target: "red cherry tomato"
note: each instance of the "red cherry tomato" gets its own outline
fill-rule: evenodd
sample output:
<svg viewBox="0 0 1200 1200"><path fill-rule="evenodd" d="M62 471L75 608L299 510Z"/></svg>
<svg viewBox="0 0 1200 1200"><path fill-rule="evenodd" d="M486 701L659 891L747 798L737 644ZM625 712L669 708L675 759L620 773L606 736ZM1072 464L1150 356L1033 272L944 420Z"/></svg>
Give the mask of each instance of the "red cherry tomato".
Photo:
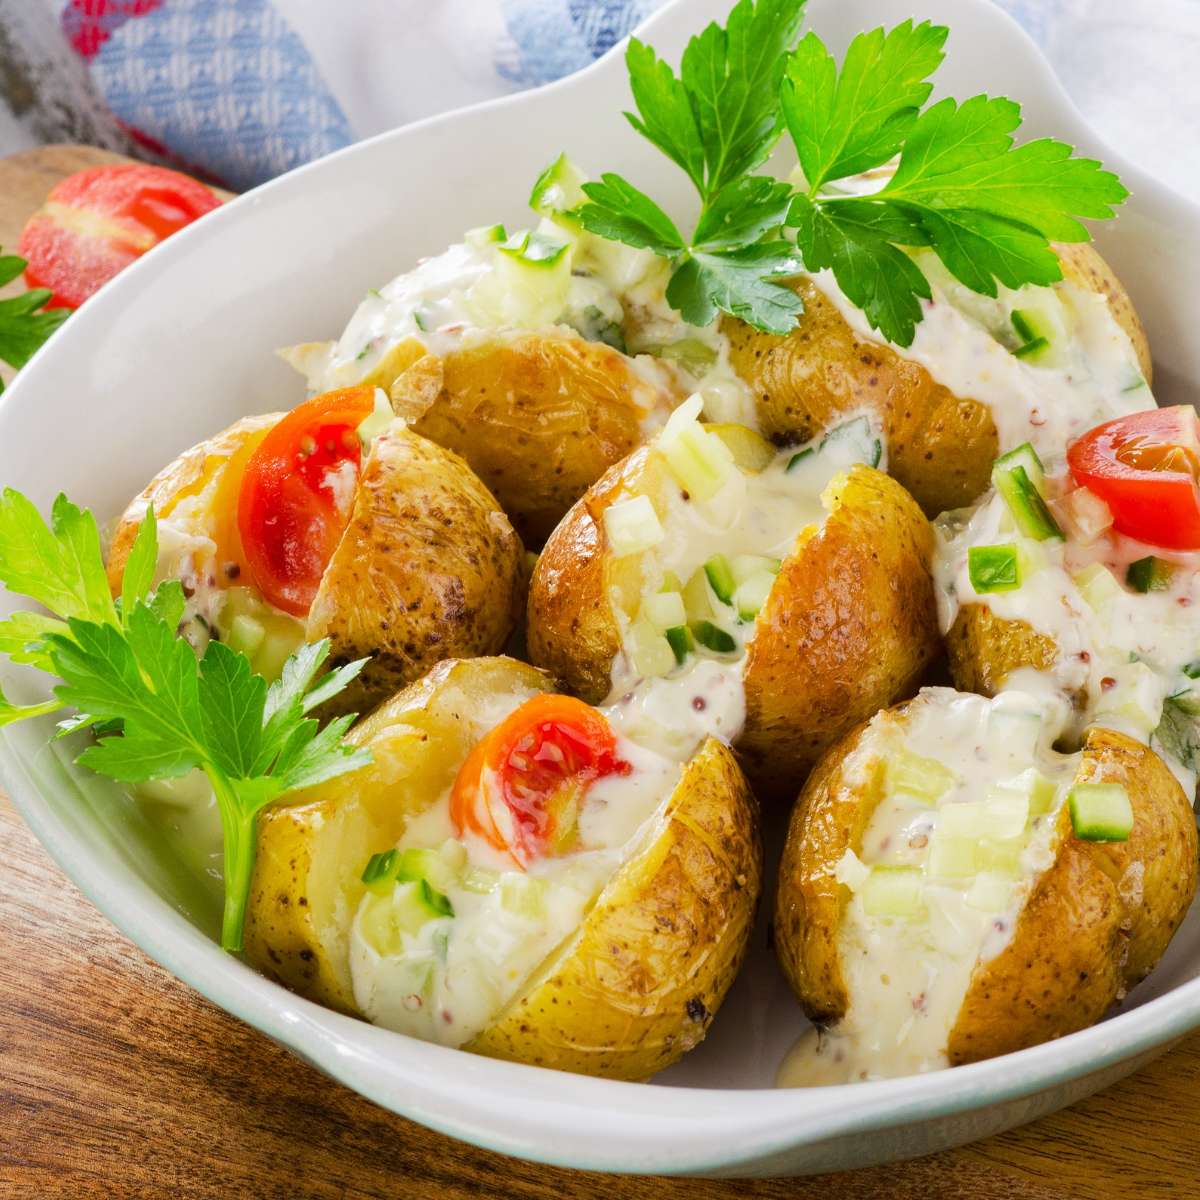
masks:
<svg viewBox="0 0 1200 1200"><path fill-rule="evenodd" d="M580 804L591 784L611 774L628 775L632 766L617 756L615 735L605 717L580 700L556 694L541 694L524 703L479 742L458 772L451 794L450 815L458 835L469 829L498 849L506 851L520 867L527 867L533 860L565 849L573 841Z"/></svg>
<svg viewBox="0 0 1200 1200"><path fill-rule="evenodd" d="M1088 432L1068 448L1068 464L1075 482L1104 499L1113 513L1114 527L1127 536L1159 547L1181 550L1200 549L1200 418L1191 406L1178 406L1145 411L1111 420Z"/></svg>
<svg viewBox="0 0 1200 1200"><path fill-rule="evenodd" d="M186 175L160 167L129 163L91 168L65 178L50 193L41 209L26 223L16 249L28 262L25 274L28 286L49 288L54 293L48 307L76 308L112 277L165 238L219 206L221 201L210 189Z"/></svg>
<svg viewBox="0 0 1200 1200"><path fill-rule="evenodd" d="M238 498L237 517L243 552L254 583L271 604L296 616L306 616L325 570L348 523L352 495L362 460L357 428L374 408L374 390L369 387L354 387L328 392L299 405L268 432L246 464Z"/></svg>

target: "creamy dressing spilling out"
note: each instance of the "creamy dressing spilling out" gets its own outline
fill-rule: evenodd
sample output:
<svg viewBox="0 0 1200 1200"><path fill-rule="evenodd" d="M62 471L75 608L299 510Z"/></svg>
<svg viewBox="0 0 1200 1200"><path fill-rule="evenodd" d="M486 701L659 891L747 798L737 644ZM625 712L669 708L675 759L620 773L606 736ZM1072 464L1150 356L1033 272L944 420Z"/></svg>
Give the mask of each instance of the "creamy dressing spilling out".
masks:
<svg viewBox="0 0 1200 1200"><path fill-rule="evenodd" d="M1196 682L1184 671L1200 660L1200 553L1170 551L1140 543L1109 528L1088 539L1034 541L1017 533L1003 498L992 491L973 512L945 514L935 525L937 536L934 570L942 629L949 630L963 605L982 604L1002 619L1024 622L1058 646L1056 661L1042 673L1026 667L1009 681L1025 689L1036 687L1072 700L1073 707L1066 734L1075 743L1093 723L1112 728L1152 745L1164 757L1190 796L1196 788L1191 729L1200 705ZM967 557L972 546L1017 545L1023 566L1019 588L978 594L970 581ZM1163 589L1138 593L1125 582L1129 565L1152 555L1175 567ZM1052 506L1071 486L1068 475L1048 474L1046 485Z"/></svg>
<svg viewBox="0 0 1200 1200"><path fill-rule="evenodd" d="M1059 814L1081 758L1052 750L1064 716L1061 705L1015 691L993 700L939 688L924 690L909 708L906 724L886 712L877 716L846 766L847 782L879 797L858 845L848 850L837 870L846 896L837 948L849 1001L848 1012L833 1028L808 1031L791 1050L780 1070L777 1084L787 1087L838 1084L928 1072L948 1066L947 1041L977 965L987 962L1006 947L1034 882L1054 861Z"/></svg>

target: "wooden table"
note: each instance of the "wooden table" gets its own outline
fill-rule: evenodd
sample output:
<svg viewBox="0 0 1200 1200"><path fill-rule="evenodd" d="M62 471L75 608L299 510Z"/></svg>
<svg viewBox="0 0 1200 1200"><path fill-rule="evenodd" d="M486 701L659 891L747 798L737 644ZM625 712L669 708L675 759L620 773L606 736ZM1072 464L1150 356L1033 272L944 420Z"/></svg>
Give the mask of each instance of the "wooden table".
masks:
<svg viewBox="0 0 1200 1200"><path fill-rule="evenodd" d="M829 1200L1029 1200L1200 1197L1200 1035L1195 1036L1133 1078L1063 1113L975 1145L902 1165L802 1180L723 1182L608 1177L535 1166L472 1148L393 1116L322 1076L262 1036L221 1012L151 962L107 923L52 864L6 800L0 795L0 1200L238 1200L345 1200L430 1198L664 1200L730 1200L734 1197ZM50 148L0 162L0 245L12 245L19 227L59 176L104 156L77 148Z"/></svg>

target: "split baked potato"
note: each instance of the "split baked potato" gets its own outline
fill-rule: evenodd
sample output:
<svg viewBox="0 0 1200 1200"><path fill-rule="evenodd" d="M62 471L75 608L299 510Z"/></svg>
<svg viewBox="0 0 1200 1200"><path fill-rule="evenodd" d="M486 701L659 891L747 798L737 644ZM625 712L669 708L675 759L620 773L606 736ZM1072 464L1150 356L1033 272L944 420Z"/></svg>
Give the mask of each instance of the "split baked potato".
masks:
<svg viewBox="0 0 1200 1200"><path fill-rule="evenodd" d="M573 693L593 702L657 673L669 683L685 678L698 659L731 667L744 700L737 727L718 730L733 740L749 774L763 797L793 790L820 753L856 723L912 690L937 652L936 611L929 569L933 535L917 505L895 480L860 461L842 469L838 461L807 486L788 465L802 457L804 470L822 456L817 451L776 451L746 429L734 426L695 427L692 438L726 439L736 449L731 488L743 498L710 520L724 493L702 506L674 474L666 441L675 432L670 424L663 434L605 475L571 511L552 536L534 568L528 607L528 650L533 661L554 673ZM625 553L613 542L612 511L640 501L648 500L661 527L661 541L641 552ZM676 657L647 646L645 614L683 585L688 628L670 630ZM722 604L712 562L727 559L736 575L747 558L753 575L747 588L763 577L755 563L768 562L775 579L765 579L756 612L743 611L740 588ZM726 653L702 642L714 622L723 636ZM696 580L700 563L708 581ZM686 405L671 420L677 425Z"/></svg>
<svg viewBox="0 0 1200 1200"><path fill-rule="evenodd" d="M986 489L992 462L1002 450L992 414L984 404L970 396L955 395L921 364L879 339L859 336L813 279L804 276L790 283L805 302L795 330L783 336L761 332L735 318L725 318L721 327L730 340L730 364L755 393L761 431L772 439L806 440L849 414L869 410L881 424L888 449L889 472L911 493L929 516L971 503ZM1151 380L1151 361L1145 332L1125 290L1106 263L1089 244L1057 245L1065 281L1106 297L1113 319L1128 336L1145 381Z"/></svg>
<svg viewBox="0 0 1200 1200"><path fill-rule="evenodd" d="M808 779L793 813L783 854L775 906L774 943L785 974L807 1014L825 1030L802 1044L783 1074L787 1083L848 1081L972 1062L1041 1043L1087 1026L1155 966L1187 912L1197 887L1197 835L1191 806L1168 768L1150 748L1120 733L1093 727L1077 755L1054 752L1055 719L1031 697L1012 692L995 700L928 688L910 702L882 712L831 749Z"/></svg>
<svg viewBox="0 0 1200 1200"><path fill-rule="evenodd" d="M188 451L162 471L129 506L114 531L108 562L109 583L117 594L139 524L152 504L159 527L159 578L180 578L188 597L184 633L198 645L217 636L248 652L257 669L272 677L299 643L329 637L335 663L371 656L363 673L337 701L339 709L361 711L448 656L493 653L503 648L521 614L526 578L522 544L492 495L457 455L388 418L365 452L340 460L341 477L327 489L292 486L304 466L284 467L291 492L283 494L280 512L267 514L268 537L274 521L298 544L284 547L281 572L261 574L241 535L248 480L269 437L283 425L285 413L244 419ZM324 539L328 558L318 549L287 577L292 557ZM369 411L375 395L367 390L354 400ZM304 577L309 591L302 594L297 580Z"/></svg>
<svg viewBox="0 0 1200 1200"><path fill-rule="evenodd" d="M649 816L599 875L578 923L544 954L513 970L506 994L482 988L494 1004L452 1033L444 995L428 1035L478 1053L566 1070L629 1079L645 1078L666 1067L702 1039L743 958L760 886L761 854L754 801L730 751L711 738L683 763L672 765L665 793L650 796ZM315 1001L361 1016L364 987L354 930L373 900L362 877L368 860L427 827L430 845L449 835L442 856L454 849L454 835L434 811L500 719L537 699L554 699L548 674L507 657L443 662L353 728L349 741L373 750L373 764L269 810L259 821L258 850L246 929L246 955L265 973ZM531 881L509 861L491 885L493 897ZM566 874L543 876L548 888L578 869L585 856L549 857L542 864ZM421 999L411 997L397 1019L380 1021L402 1031ZM451 931L445 971L464 969ZM479 889L480 871L471 866L464 887ZM461 833L475 865L479 841ZM457 907L467 893L442 884Z"/></svg>

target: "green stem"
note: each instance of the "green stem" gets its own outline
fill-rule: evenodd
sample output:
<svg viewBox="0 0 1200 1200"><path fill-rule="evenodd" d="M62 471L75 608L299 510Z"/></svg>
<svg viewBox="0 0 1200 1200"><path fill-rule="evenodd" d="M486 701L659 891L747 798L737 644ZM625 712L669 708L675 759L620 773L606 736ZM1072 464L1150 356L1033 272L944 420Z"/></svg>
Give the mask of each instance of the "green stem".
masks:
<svg viewBox="0 0 1200 1200"><path fill-rule="evenodd" d="M256 842L256 814L243 812L236 793L229 780L219 771L206 767L206 772L212 784L222 818L224 862L224 903L221 942L223 950L237 952L243 948L243 935L245 916L255 858Z"/></svg>

